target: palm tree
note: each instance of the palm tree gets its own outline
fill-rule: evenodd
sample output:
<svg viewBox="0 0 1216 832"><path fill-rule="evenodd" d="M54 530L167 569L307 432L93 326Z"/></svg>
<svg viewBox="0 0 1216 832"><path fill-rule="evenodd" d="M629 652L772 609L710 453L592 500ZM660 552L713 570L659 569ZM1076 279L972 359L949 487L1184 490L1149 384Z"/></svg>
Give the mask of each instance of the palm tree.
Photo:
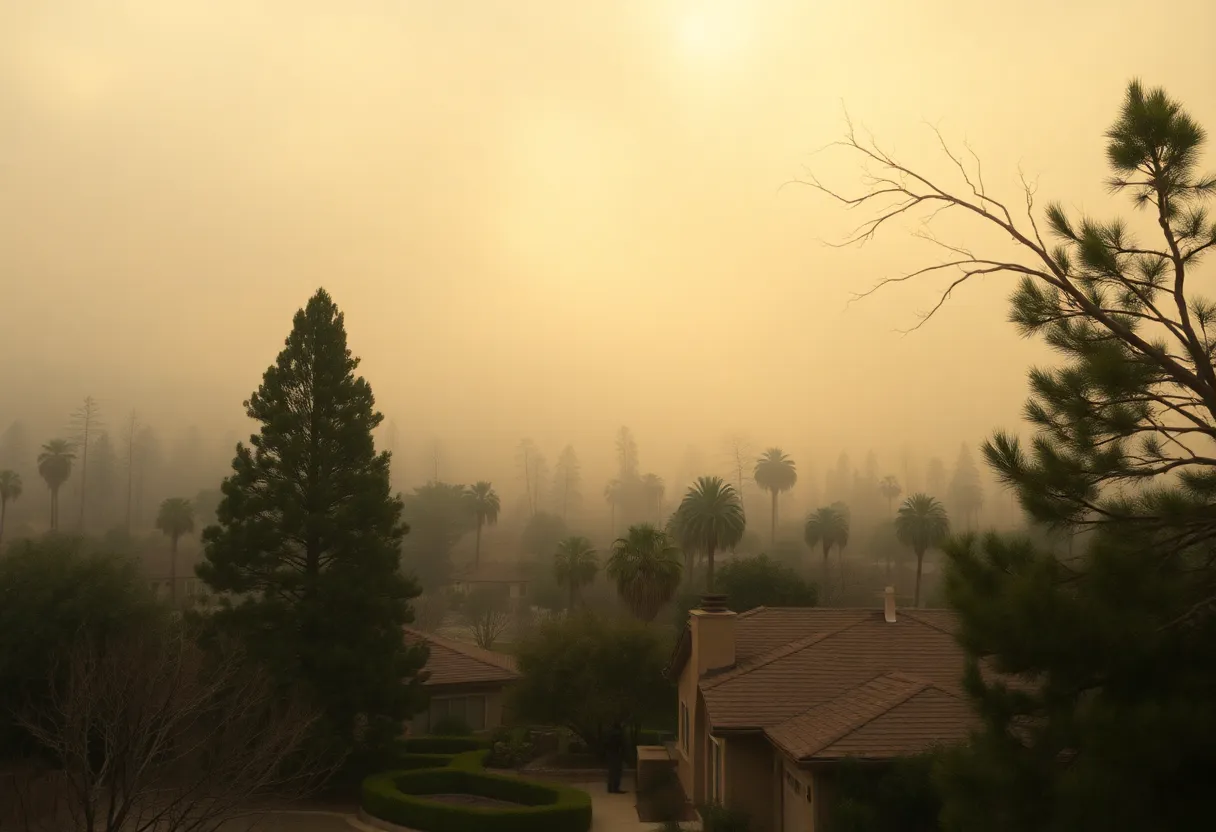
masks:
<svg viewBox="0 0 1216 832"><path fill-rule="evenodd" d="M37 459L39 473L47 484L51 494L51 511L50 527L53 532L58 529L59 509L58 495L60 489L70 476L75 455L73 446L68 440L54 439L43 445L42 450Z"/></svg>
<svg viewBox="0 0 1216 832"><path fill-rule="evenodd" d="M597 555L589 540L582 536L570 536L560 542L555 553L555 573L558 584L567 586L569 591L569 601L568 610L573 613L581 588L593 582L599 568Z"/></svg>
<svg viewBox="0 0 1216 832"><path fill-rule="evenodd" d="M775 543L775 537L778 518L778 497L780 493L791 490L797 482L797 475L794 461L779 448L773 447L765 451L757 461L753 476L756 482L761 488L770 492L772 501L771 514L771 542Z"/></svg>
<svg viewBox="0 0 1216 832"><path fill-rule="evenodd" d="M746 525L742 506L734 487L719 477L699 477L695 485L689 488L673 516L673 527L685 551L686 565L692 552L705 551L707 559L707 591L714 592L714 555L719 547L733 548L741 539Z"/></svg>
<svg viewBox="0 0 1216 832"><path fill-rule="evenodd" d="M616 540L613 545L613 553L607 565L607 575L616 582L618 593L636 617L645 622L652 622L663 607L675 595L681 580L682 566L678 550L667 533L648 523L630 526L625 536Z"/></svg>
<svg viewBox="0 0 1216 832"><path fill-rule="evenodd" d="M665 485L663 479L652 473L648 473L641 478L642 491L647 506L656 522L660 520L662 501L665 491Z"/></svg>
<svg viewBox="0 0 1216 832"><path fill-rule="evenodd" d="M478 481L473 485L466 488L465 497L476 522L475 563L475 568L479 565L482 530L484 525L496 525L500 509L500 500L491 483L484 481Z"/></svg>
<svg viewBox="0 0 1216 832"><path fill-rule="evenodd" d="M878 489L881 495L886 498L888 502L889 512L893 512L893 500L897 498L902 493L902 489L897 479L892 475L888 475L881 480L879 484Z"/></svg>
<svg viewBox="0 0 1216 832"><path fill-rule="evenodd" d="M615 535L615 514L616 508L622 494L623 487L620 479L613 479L606 484L604 491L604 496L610 507L610 534Z"/></svg>
<svg viewBox="0 0 1216 832"><path fill-rule="evenodd" d="M810 548L818 545L822 547L824 592L826 592L829 579L829 552L834 547L841 549L847 545L850 527L850 519L847 511L839 503L831 506L821 508L809 515L804 526L804 540Z"/></svg>
<svg viewBox="0 0 1216 832"><path fill-rule="evenodd" d="M0 540L2 540L5 523L6 511L8 502L17 500L22 495L22 481L20 475L14 471L6 469L0 472Z"/></svg>
<svg viewBox="0 0 1216 832"><path fill-rule="evenodd" d="M896 534L900 542L912 548L916 556L917 566L914 596L914 606L919 608L923 560L924 554L929 548L938 546L949 533L949 520L945 509L940 502L926 494L918 493L906 499L899 510L895 520Z"/></svg>
<svg viewBox="0 0 1216 832"><path fill-rule="evenodd" d="M189 500L184 498L167 498L161 503L156 520L156 528L169 537L171 542L170 559L170 596L173 603L177 603L177 556L179 538L186 534L193 532L195 527L193 506Z"/></svg>

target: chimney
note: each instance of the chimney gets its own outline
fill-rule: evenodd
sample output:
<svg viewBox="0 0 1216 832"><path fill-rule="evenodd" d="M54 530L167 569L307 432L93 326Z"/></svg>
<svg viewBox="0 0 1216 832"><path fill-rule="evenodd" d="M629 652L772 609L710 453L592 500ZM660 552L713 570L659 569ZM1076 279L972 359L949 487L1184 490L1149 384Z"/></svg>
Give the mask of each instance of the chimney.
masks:
<svg viewBox="0 0 1216 832"><path fill-rule="evenodd" d="M896 623L896 613L895 590L893 586L886 586L884 594L884 620L888 623Z"/></svg>
<svg viewBox="0 0 1216 832"><path fill-rule="evenodd" d="M700 608L690 611L691 658L698 678L708 671L734 666L736 658L735 633L737 614L727 608L725 596L708 594L702 597Z"/></svg>

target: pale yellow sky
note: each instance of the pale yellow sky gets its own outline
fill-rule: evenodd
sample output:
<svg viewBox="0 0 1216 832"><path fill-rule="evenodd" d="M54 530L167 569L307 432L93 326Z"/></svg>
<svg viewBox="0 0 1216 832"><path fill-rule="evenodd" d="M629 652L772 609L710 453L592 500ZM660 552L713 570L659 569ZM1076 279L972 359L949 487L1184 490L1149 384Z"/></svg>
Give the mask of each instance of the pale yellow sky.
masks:
<svg viewBox="0 0 1216 832"><path fill-rule="evenodd" d="M691 443L713 454L727 430L746 430L758 445L778 444L821 469L844 448L859 461L870 446L890 460L905 442L952 460L958 444L1019 423L1027 364L1046 355L1004 323L1008 280L967 287L930 326L906 338L896 333L933 301L940 282L911 285L845 308L850 293L938 256L896 227L864 250L825 248L860 220L803 188L777 188L809 164L842 188L859 182L847 158L811 154L843 131L842 106L906 161L934 173L948 173L925 120L982 155L989 186L1018 202L1017 165L1039 181L1040 196L1099 211L1127 210L1104 193L1102 138L1131 75L1166 87L1216 132L1216 5L1207 0L1168 2L1146 27L1143 4L1124 0L1047 2L702 0L0 0L0 422L65 413L88 392L117 414L137 408L158 425L242 426L240 406L280 347L294 311L322 284L345 310L351 342L384 410L415 443L437 433L451 452L454 478L509 478L518 438L533 436L552 456L571 441L591 468L608 464L613 429L625 422L637 432L645 468L671 473Z"/></svg>

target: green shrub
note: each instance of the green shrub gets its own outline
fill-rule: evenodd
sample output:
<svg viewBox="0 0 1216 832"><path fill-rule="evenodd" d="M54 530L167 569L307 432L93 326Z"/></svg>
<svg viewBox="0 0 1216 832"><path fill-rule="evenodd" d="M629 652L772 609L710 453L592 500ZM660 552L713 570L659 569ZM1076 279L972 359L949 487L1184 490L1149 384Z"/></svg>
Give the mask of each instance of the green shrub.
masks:
<svg viewBox="0 0 1216 832"><path fill-rule="evenodd" d="M747 814L735 809L730 809L718 804L706 804L699 808L703 832L749 832L750 820Z"/></svg>
<svg viewBox="0 0 1216 832"><path fill-rule="evenodd" d="M450 715L439 719L433 727L433 734L442 737L466 737L472 735L472 730L463 717Z"/></svg>
<svg viewBox="0 0 1216 832"><path fill-rule="evenodd" d="M391 771L364 780L361 806L370 815L395 824L426 832L588 832L592 820L591 799L587 793L567 786L534 782L513 777L451 767L411 771ZM518 806L495 808L449 804L428 799L433 794L467 794L513 803Z"/></svg>
<svg viewBox="0 0 1216 832"><path fill-rule="evenodd" d="M453 756L448 764L448 767L465 771L476 772L482 771L485 767L491 752L486 750L480 750L466 752Z"/></svg>
<svg viewBox="0 0 1216 832"><path fill-rule="evenodd" d="M404 750L409 753L426 754L459 754L470 751L488 750L491 744L487 738L471 737L433 736L418 736L404 739L401 743Z"/></svg>

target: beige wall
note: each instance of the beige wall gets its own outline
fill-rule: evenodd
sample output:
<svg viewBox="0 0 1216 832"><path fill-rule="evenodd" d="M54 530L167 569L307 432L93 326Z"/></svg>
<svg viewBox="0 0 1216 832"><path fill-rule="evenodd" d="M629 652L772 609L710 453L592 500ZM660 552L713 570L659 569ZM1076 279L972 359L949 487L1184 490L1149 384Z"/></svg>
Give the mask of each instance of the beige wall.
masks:
<svg viewBox="0 0 1216 832"><path fill-rule="evenodd" d="M779 832L777 824L779 816L775 814L774 807L780 808L779 779L774 783L774 754L771 744L762 735L746 736L730 737L725 740L725 806L747 813L751 821L749 828L753 832Z"/></svg>

